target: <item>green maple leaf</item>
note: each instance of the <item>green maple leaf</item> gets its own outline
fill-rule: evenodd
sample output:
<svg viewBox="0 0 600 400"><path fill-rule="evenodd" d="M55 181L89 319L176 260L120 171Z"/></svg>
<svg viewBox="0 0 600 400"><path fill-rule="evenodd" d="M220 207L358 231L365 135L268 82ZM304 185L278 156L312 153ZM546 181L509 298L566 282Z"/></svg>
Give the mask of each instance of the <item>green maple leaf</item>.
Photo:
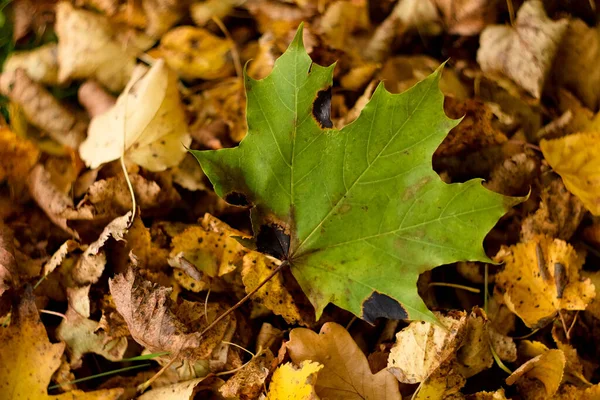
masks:
<svg viewBox="0 0 600 400"><path fill-rule="evenodd" d="M219 196L234 204L248 203L253 206L252 217L258 248L288 261L293 274L314 306L318 317L326 305L331 302L368 321L380 317L436 321L417 293L418 274L437 266L463 260L490 261L483 250L482 239L505 212L521 200L503 196L485 189L479 179L453 184L445 184L432 168L432 155L447 134L460 121L447 118L443 110L443 95L437 87L442 68L402 94L390 94L381 83L358 118L342 130L333 129L329 119L330 91L334 66L324 67L314 64L303 47L301 27L286 52L276 61L272 73L260 81L246 76L248 134L238 147L213 151L193 151Z"/></svg>

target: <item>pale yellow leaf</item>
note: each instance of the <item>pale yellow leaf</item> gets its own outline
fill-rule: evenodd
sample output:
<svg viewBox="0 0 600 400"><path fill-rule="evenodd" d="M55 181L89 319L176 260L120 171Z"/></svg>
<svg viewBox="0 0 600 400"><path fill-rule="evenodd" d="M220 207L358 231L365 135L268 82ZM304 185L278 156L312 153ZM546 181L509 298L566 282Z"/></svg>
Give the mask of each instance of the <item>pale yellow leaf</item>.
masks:
<svg viewBox="0 0 600 400"><path fill-rule="evenodd" d="M314 386L317 379L317 375L324 365L308 360L300 363L299 367L295 367L292 363L286 363L280 366L273 374L266 400L318 400Z"/></svg>

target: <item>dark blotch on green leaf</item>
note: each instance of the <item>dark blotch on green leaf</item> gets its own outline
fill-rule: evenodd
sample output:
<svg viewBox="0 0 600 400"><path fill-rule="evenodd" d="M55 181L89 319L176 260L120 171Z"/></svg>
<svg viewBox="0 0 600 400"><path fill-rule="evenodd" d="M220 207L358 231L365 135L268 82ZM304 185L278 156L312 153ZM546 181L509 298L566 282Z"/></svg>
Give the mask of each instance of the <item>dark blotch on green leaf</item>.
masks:
<svg viewBox="0 0 600 400"><path fill-rule="evenodd" d="M322 128L333 128L333 124L331 120L331 97L332 99L331 86L325 90L319 91L313 105L312 113L315 118Z"/></svg>
<svg viewBox="0 0 600 400"><path fill-rule="evenodd" d="M369 323L373 324L377 318L381 317L393 320L399 320L408 319L408 314L405 309L401 306L399 302L388 296L374 291L371 296L362 304L362 319Z"/></svg>
<svg viewBox="0 0 600 400"><path fill-rule="evenodd" d="M232 205L245 207L250 205L250 203L246 195L242 193L238 192L230 192L224 198L226 202Z"/></svg>
<svg viewBox="0 0 600 400"><path fill-rule="evenodd" d="M286 258L289 253L290 237L281 226L274 224L270 224L268 225L262 225L258 234L256 243L258 251L264 253L268 254L281 260Z"/></svg>

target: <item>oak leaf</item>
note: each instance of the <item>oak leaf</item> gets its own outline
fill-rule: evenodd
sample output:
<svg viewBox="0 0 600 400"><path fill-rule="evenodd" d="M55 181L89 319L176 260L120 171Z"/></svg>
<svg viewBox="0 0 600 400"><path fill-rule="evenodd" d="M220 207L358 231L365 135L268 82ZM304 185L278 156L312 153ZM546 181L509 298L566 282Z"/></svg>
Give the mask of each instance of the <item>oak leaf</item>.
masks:
<svg viewBox="0 0 600 400"><path fill-rule="evenodd" d="M583 310L595 298L595 288L589 279L581 280L580 273L585 257L566 242L543 235L537 235L531 240L508 247L504 246L495 257L496 262L505 262L504 270L496 275L496 284L499 289L504 292L503 299L509 309L520 317L527 326L536 327L554 317L561 310Z"/></svg>
<svg viewBox="0 0 600 400"><path fill-rule="evenodd" d="M567 29L568 23L566 19L554 21L547 16L541 0L528 0L522 5L517 14L514 27L495 25L486 27L480 35L480 47L477 54L477 60L483 72L501 72L513 80L537 99L541 97L544 84L548 76L561 41Z"/></svg>
<svg viewBox="0 0 600 400"><path fill-rule="evenodd" d="M288 261L294 276L314 306L318 318L327 304L331 302L368 321L378 318L435 320L415 290L418 274L436 266L460 260L487 260L480 242L500 216L520 200L507 198L482 188L480 179L458 184L445 184L431 168L431 155L457 121L447 119L442 109L443 94L436 88L440 77L439 70L403 94L393 96L380 85L358 118L340 131L334 129L330 117L330 90L333 68L313 64L302 44L301 28L288 49L277 61L271 75L258 81L246 76L248 134L238 147L213 151L193 151L220 196L237 205L252 205L252 221L258 250Z"/></svg>
<svg viewBox="0 0 600 400"><path fill-rule="evenodd" d="M595 215L600 215L600 132L572 134L562 138L551 140L542 140L540 146L546 160L561 177L567 189L579 198L590 212Z"/></svg>
<svg viewBox="0 0 600 400"><path fill-rule="evenodd" d="M388 371L382 370L376 374L372 374L365 356L347 331L341 326L335 323L330 322L323 325L319 334L305 328L297 328L291 331L290 339L285 345L294 364L299 365L303 362L312 361L323 365L323 369L319 370L315 386L316 392L319 397L334 400L362 399L366 400L393 399L401 399L397 381Z"/></svg>

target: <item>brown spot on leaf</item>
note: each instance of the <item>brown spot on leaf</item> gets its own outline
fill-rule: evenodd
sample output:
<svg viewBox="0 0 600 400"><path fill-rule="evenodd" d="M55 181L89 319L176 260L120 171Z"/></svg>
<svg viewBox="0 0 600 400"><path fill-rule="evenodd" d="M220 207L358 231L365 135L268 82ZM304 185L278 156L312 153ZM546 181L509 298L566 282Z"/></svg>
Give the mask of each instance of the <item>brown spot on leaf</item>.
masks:
<svg viewBox="0 0 600 400"><path fill-rule="evenodd" d="M319 124L323 128L333 128L333 124L331 120L331 100L332 96L331 91L331 87L327 88L327 89L319 91L316 98L313 103L312 114L315 119Z"/></svg>

